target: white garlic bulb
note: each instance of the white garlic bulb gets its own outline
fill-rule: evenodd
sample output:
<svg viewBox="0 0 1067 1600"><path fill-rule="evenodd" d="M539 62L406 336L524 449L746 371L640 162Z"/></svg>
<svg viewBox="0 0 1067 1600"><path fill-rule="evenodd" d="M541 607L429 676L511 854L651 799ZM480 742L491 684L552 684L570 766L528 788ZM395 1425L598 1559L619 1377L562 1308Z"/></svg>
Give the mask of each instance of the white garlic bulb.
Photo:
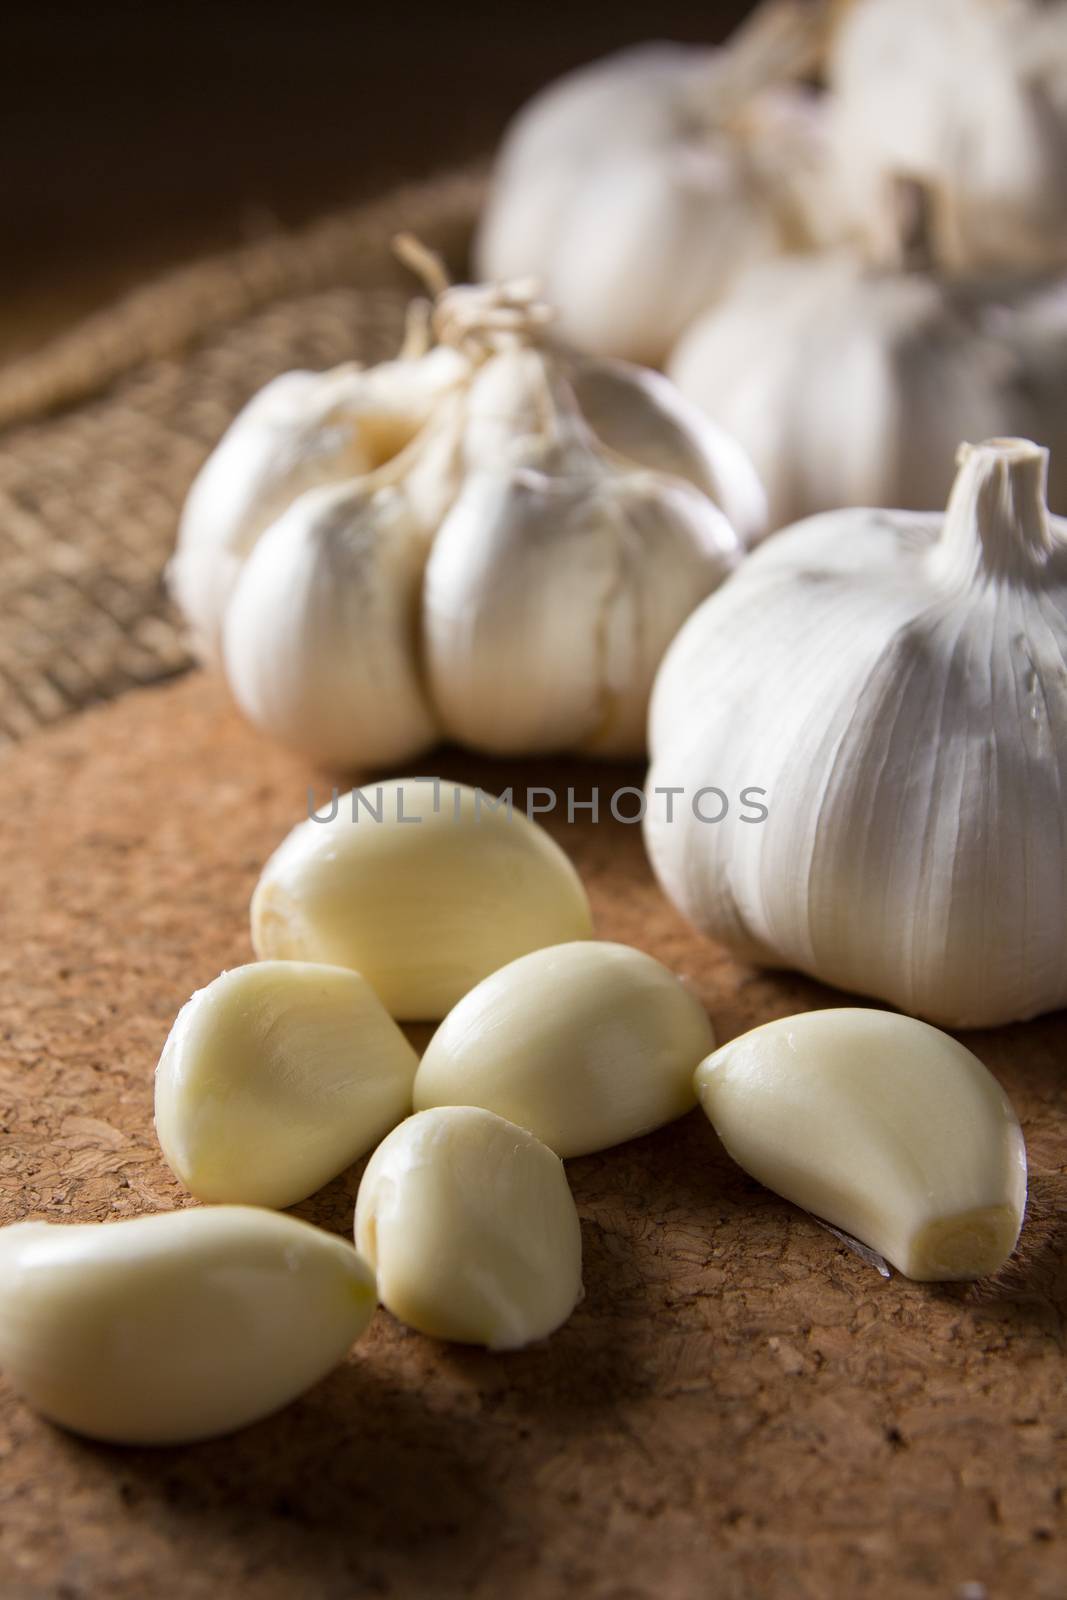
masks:
<svg viewBox="0 0 1067 1600"><path fill-rule="evenodd" d="M305 962L268 960L225 972L187 1001L174 1023L155 1073L155 1126L163 1154L175 1175L198 1199L285 1208L315 1192L372 1147L411 1110L411 1092L419 1058L365 980L355 971Z"/></svg>
<svg viewBox="0 0 1067 1600"><path fill-rule="evenodd" d="M856 509L815 518L769 541L687 624L666 657L653 695L647 841L660 882L695 924L747 960L794 968L948 1026L988 1026L1026 1018L1067 1004L1067 809L1067 522L1049 515L1044 500L1047 452L1024 440L998 439L963 449L946 515ZM665 787L712 784L765 790L766 820L705 824L677 800L670 821Z"/></svg>
<svg viewBox="0 0 1067 1600"><path fill-rule="evenodd" d="M466 373L466 361L458 350L443 346L366 369L350 363L322 373L296 371L283 374L260 390L240 412L195 479L183 509L176 550L168 569L168 582L190 630L195 649L205 659L217 659L223 615L242 566L261 535L304 491L369 473L399 453L428 420L438 399L455 386Z"/></svg>
<svg viewBox="0 0 1067 1600"><path fill-rule="evenodd" d="M528 1132L481 1108L451 1106L420 1112L397 1127L374 1152L359 1187L355 1218L356 1246L375 1269L382 1303L401 1320L431 1337L484 1345L493 1350L517 1349L550 1334L567 1319L581 1295L581 1237L578 1217L561 1160Z"/></svg>
<svg viewBox="0 0 1067 1600"><path fill-rule="evenodd" d="M701 1103L730 1155L757 1180L871 1247L907 1276L926 1281L976 1278L997 1270L1011 1254L1019 1236L1026 1199L1026 1152L1019 1122L1004 1091L978 1058L953 1038L913 1018L872 1010L844 1008L781 1017L723 1045L697 1069L696 1084Z"/></svg>
<svg viewBox="0 0 1067 1600"><path fill-rule="evenodd" d="M880 187L895 173L904 173L939 186L952 209L957 263L974 269L1025 270L1067 262L1067 4L1022 0L853 0L837 29L829 53L828 135L844 206L865 220L870 233L878 235Z"/></svg>
<svg viewBox="0 0 1067 1600"><path fill-rule="evenodd" d="M377 1303L373 1273L347 1242L291 1217L253 1207L220 1205L99 1224L19 1223L0 1229L0 1364L24 1398L48 1419L93 1438L127 1444L180 1444L226 1433L262 1418L294 1399L335 1367L368 1324Z"/></svg>
<svg viewBox="0 0 1067 1600"><path fill-rule="evenodd" d="M592 936L589 902L573 865L550 836L504 799L438 779L390 779L335 800L330 818L310 817L295 827L264 867L251 904L252 941L258 957L317 962L356 969L372 987L392 1016L405 1020L438 1020L482 978L520 955L550 944Z"/></svg>
<svg viewBox="0 0 1067 1600"><path fill-rule="evenodd" d="M958 439L1016 434L1035 438L1053 450L1059 476L1052 486L1052 503L1067 505L1067 424L1059 393L1042 372L1047 362L1033 328L1041 312L1031 285L969 284L947 279L931 269L928 258L909 271L870 266L861 254L847 249L820 257L786 258L756 267L732 295L690 327L672 354L668 371L681 392L739 440L751 457L768 495L771 527L780 527L813 513L855 504L920 509L943 503L950 486L953 452Z"/></svg>
<svg viewBox="0 0 1067 1600"><path fill-rule="evenodd" d="M514 121L500 152L475 248L478 271L489 279L535 273L559 313L563 334L583 349L656 364L694 315L713 303L736 275L761 258L814 240L829 224L830 193L818 197L824 159L820 109L783 86L812 66L821 48L825 7L772 0L720 50L656 44L629 49L572 73L535 96Z"/></svg>
<svg viewBox="0 0 1067 1600"><path fill-rule="evenodd" d="M692 1076L696 1063L715 1045L706 1010L671 971L649 955L622 944L591 942L560 944L516 959L483 980L449 1013L430 1041L416 1075L413 1100L417 1110L446 1105L481 1105L530 1131L566 1159L606 1148L650 1132L690 1110L695 1103Z"/></svg>
<svg viewBox="0 0 1067 1600"><path fill-rule="evenodd" d="M414 336L403 359L380 368L320 378L356 391L351 417L324 430L316 407L295 427L306 375L294 386L285 428L256 431L254 408L238 422L194 488L175 566L176 590L197 636L217 640L234 697L251 721L315 760L343 770L405 762L447 736L495 753L576 750L626 755L643 752L648 694L658 661L680 623L741 559L744 540L757 539L766 526L765 496L743 451L657 375L626 364L593 361L546 342L547 311L528 284L451 288L436 260L407 241L403 248L431 278L437 294L431 325L442 343L420 356ZM365 392L384 392L403 424L384 430ZM417 394L425 425L414 430Z"/></svg>

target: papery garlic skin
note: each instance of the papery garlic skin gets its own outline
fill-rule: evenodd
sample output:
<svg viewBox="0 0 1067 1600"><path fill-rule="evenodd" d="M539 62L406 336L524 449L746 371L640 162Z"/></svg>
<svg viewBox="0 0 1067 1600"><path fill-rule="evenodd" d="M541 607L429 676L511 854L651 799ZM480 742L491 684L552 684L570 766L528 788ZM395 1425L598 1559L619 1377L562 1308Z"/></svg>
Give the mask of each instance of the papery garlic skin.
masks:
<svg viewBox="0 0 1067 1600"><path fill-rule="evenodd" d="M582 1294L580 1223L560 1159L528 1132L480 1108L443 1107L416 1114L394 1130L371 1156L358 1193L355 1220L356 1247L375 1268L382 1303L401 1320L431 1337L484 1345L493 1350L516 1349L548 1336L567 1319Z"/></svg>
<svg viewBox="0 0 1067 1600"><path fill-rule="evenodd" d="M745 959L802 971L947 1026L980 1028L1023 1019L1067 1005L1067 811L1067 523L1048 514L1044 502L1045 452L1024 440L993 440L965 451L946 515L855 510L816 518L770 540L691 618L666 656L653 694L647 844L660 884L698 927ZM690 792L710 782L729 792L754 784L766 791L767 821L703 826L683 805L668 822L662 789L681 784Z"/></svg>
<svg viewBox="0 0 1067 1600"><path fill-rule="evenodd" d="M784 259L758 266L722 304L693 323L671 354L668 373L680 392L744 446L768 495L770 527L778 528L817 512L853 505L924 509L944 502L951 484L954 452L959 439L1017 435L1032 436L1055 451L1052 503L1067 505L1067 430L1058 396L1037 381L1042 362L1021 324L1033 292L1015 284L964 285L931 272L872 269L856 252L842 251L821 257Z"/></svg>
<svg viewBox="0 0 1067 1600"><path fill-rule="evenodd" d="M427 421L438 400L465 377L468 363L459 351L440 347L417 359L398 359L367 369L350 362L321 373L295 371L281 375L258 392L238 414L194 481L182 514L176 551L168 569L168 583L189 627L196 652L207 660L217 659L225 610L242 566L262 533L306 490L368 474L396 455Z"/></svg>
<svg viewBox="0 0 1067 1600"><path fill-rule="evenodd" d="M952 212L957 266L983 270L1033 270L1067 262L1067 6L1014 0L1009 4L972 0L857 0L843 11L829 54L828 134L843 202L877 237L880 192L891 177L903 172L939 186Z"/></svg>
<svg viewBox="0 0 1067 1600"><path fill-rule="evenodd" d="M225 972L187 1001L176 1019L158 1065L155 1080L155 1126L165 1160L185 1187L200 1200L285 1208L315 1192L372 1147L411 1110L411 1092L419 1058L365 980L352 970L301 962L265 961Z"/></svg>
<svg viewBox="0 0 1067 1600"><path fill-rule="evenodd" d="M404 1020L438 1020L482 978L523 953L565 940L590 938L593 930L588 900L575 868L549 835L519 812L481 791L439 779L391 779L339 799L332 820L307 819L294 829L265 866L251 901L252 938L257 957L323 962L353 968L367 980L392 1016Z"/></svg>
<svg viewBox="0 0 1067 1600"><path fill-rule="evenodd" d="M907 1277L927 1281L976 1278L998 1270L1012 1253L1020 1232L1026 1200L1026 1152L1020 1125L1007 1096L979 1059L953 1038L915 1019L880 1011L841 1007L772 1020L721 1047L696 1069L699 1100L731 1157L759 1182L873 1248Z"/></svg>
<svg viewBox="0 0 1067 1600"><path fill-rule="evenodd" d="M413 1089L416 1110L448 1104L482 1106L531 1131L561 1157L579 1156L639 1137L686 1113L695 1104L692 1075L696 1064L715 1044L706 1010L673 973L649 955L618 943L565 943L524 956L495 972L464 998L439 1026L421 1061Z"/></svg>
<svg viewBox="0 0 1067 1600"><path fill-rule="evenodd" d="M803 118L783 117L777 102L789 92L779 87L813 63L822 37L819 8L769 4L760 9L726 46L716 51L658 44L627 50L570 74L537 95L518 115L503 143L475 246L478 273L489 278L535 274L559 313L563 335L585 350L657 364L693 316L712 303L738 274L763 257L812 238L820 231L818 181L824 161L821 130Z"/></svg>
<svg viewBox="0 0 1067 1600"><path fill-rule="evenodd" d="M428 540L402 488L366 479L304 493L260 539L237 580L222 628L224 661L233 696L249 720L313 760L336 769L383 765L408 759L436 743L438 723L421 679L417 643L421 587Z"/></svg>
<svg viewBox="0 0 1067 1600"><path fill-rule="evenodd" d="M348 1243L296 1219L253 1207L221 1205L100 1224L19 1223L0 1229L0 1364L23 1397L48 1419L89 1437L124 1444L179 1444L227 1433L266 1416L294 1399L337 1365L367 1325L377 1304L373 1274Z"/></svg>

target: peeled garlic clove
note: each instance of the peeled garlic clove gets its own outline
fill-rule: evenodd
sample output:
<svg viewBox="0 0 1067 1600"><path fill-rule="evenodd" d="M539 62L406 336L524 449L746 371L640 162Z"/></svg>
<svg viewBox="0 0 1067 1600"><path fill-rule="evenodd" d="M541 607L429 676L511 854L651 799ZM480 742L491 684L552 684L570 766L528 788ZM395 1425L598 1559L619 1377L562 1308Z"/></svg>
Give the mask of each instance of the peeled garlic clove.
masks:
<svg viewBox="0 0 1067 1600"><path fill-rule="evenodd" d="M415 1109L446 1105L481 1105L528 1129L564 1158L609 1147L649 1132L690 1110L696 1101L691 1077L698 1061L715 1044L711 1024L702 1006L673 973L648 955L622 944L598 943L563 944L525 956L488 977L447 1016L431 1040L415 1077Z"/></svg>
<svg viewBox="0 0 1067 1600"><path fill-rule="evenodd" d="M435 539L426 571L424 621L431 695L449 735L493 754L550 752L570 749L614 755L638 754L644 747L648 699L656 667L670 640L694 607L724 579L743 553L736 533L707 498L684 482L610 462L585 449L578 471L572 450L561 471L532 465L473 472Z"/></svg>
<svg viewBox="0 0 1067 1600"><path fill-rule="evenodd" d="M419 678L417 642L419 596L428 541L400 488L364 481L306 492L260 540L242 570L226 615L223 638L226 669L234 698L251 722L317 762L343 769L381 765L409 757L435 743L438 727Z"/></svg>
<svg viewBox="0 0 1067 1600"><path fill-rule="evenodd" d="M953 1038L914 1018L873 1010L842 1008L791 1016L761 1026L720 1048L696 1069L698 1097L729 1154L758 1181L875 1249L908 1277L928 1281L975 1278L997 1270L1014 1251L1026 1201L1026 1154L1019 1123L1005 1093L977 1057Z"/></svg>
<svg viewBox="0 0 1067 1600"><path fill-rule="evenodd" d="M392 1016L407 1020L438 1020L477 982L513 958L545 945L592 936L591 913L581 881L567 857L548 835L502 799L438 779L393 779L340 798L329 821L310 818L296 827L266 864L252 899L252 937L257 956L326 962L356 969L370 983Z"/></svg>
<svg viewBox="0 0 1067 1600"><path fill-rule="evenodd" d="M252 1207L226 1206L181 1211L104 1224L58 1225L27 1221L0 1229L0 1363L24 1398L48 1419L89 1437L125 1444L183 1443L226 1433L262 1418L296 1398L338 1364L372 1317L376 1302L373 1274L347 1242L292 1218Z"/></svg>
<svg viewBox="0 0 1067 1600"><path fill-rule="evenodd" d="M192 997L178 1015L156 1070L155 1127L166 1160L183 1185L199 1199L285 1208L312 1194L368 1150L411 1110L411 1093L418 1057L365 980L352 970L300 962L266 961L226 972Z"/></svg>
<svg viewBox="0 0 1067 1600"><path fill-rule="evenodd" d="M375 1268L382 1303L401 1320L431 1337L484 1345L493 1350L516 1349L549 1335L567 1319L582 1294L580 1224L561 1160L532 1135L483 1109L464 1106L429 1109L406 1120L383 1141L369 1162L358 1192L355 1220L356 1247Z"/></svg>

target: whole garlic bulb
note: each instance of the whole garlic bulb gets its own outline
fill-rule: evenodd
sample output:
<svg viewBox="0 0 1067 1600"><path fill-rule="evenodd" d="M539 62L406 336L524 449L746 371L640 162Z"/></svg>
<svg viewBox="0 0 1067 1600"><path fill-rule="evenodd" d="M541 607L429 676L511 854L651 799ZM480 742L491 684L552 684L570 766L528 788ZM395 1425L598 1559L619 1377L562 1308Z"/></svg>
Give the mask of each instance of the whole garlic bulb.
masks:
<svg viewBox="0 0 1067 1600"><path fill-rule="evenodd" d="M959 264L982 269L1030 269L1067 261L1067 4L1024 0L856 0L846 10L828 53L828 135L844 203L877 235L879 187L894 173L903 173L939 185L952 204Z"/></svg>
<svg viewBox="0 0 1067 1600"><path fill-rule="evenodd" d="M366 373L348 372L344 383L387 392L405 419L390 431L365 411L345 429L291 418L269 447L247 418L238 420L195 486L185 520L202 534L182 539L175 565L175 589L199 638L217 637L233 695L251 721L314 759L340 768L401 764L447 735L490 752L580 750L633 755L643 750L648 693L661 655L686 616L740 560L743 537L756 539L766 524L763 492L744 452L656 374L619 362L597 362L550 344L543 328L548 314L528 284L451 288L430 259L438 296L432 319L439 345ZM370 438L397 446L374 466ZM247 482L243 437L259 451ZM429 412L413 434L415 391Z"/></svg>
<svg viewBox="0 0 1067 1600"><path fill-rule="evenodd" d="M559 311L563 333L583 349L657 363L692 317L716 300L732 277L758 259L813 240L819 230L815 197L823 161L821 117L800 95L781 86L811 67L822 44L823 6L770 0L734 38L718 51L658 43L625 50L548 86L521 111L503 143L476 245L477 270L488 279L535 273Z"/></svg>
<svg viewBox="0 0 1067 1600"><path fill-rule="evenodd" d="M767 491L773 528L821 511L852 505L922 508L943 503L950 487L953 453L959 438L1021 434L1050 446L1056 466L1051 503L1067 505L1067 416L1061 403L1063 383L1050 385L1033 322L1041 315L1034 285L959 283L931 271L926 260L911 270L870 266L859 251L842 250L819 257L796 257L762 264L724 303L695 322L678 343L667 368L680 391L738 439L751 456Z"/></svg>
<svg viewBox="0 0 1067 1600"><path fill-rule="evenodd" d="M1049 516L1045 505L1046 451L1024 440L998 439L961 450L959 471L945 516L859 509L814 518L769 542L688 623L666 657L654 691L647 842L663 888L697 926L747 960L793 968L947 1026L988 1026L1023 1019L1067 1004L1067 807L1067 521ZM676 800L670 821L665 787L737 783L764 787L768 817L755 825L704 824Z"/></svg>

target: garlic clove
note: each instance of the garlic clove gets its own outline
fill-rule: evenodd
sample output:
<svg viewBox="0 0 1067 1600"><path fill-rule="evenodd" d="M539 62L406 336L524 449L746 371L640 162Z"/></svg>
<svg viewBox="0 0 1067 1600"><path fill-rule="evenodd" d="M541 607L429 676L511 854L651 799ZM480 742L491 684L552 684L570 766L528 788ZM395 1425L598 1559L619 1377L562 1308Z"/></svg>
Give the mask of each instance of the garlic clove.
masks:
<svg viewBox="0 0 1067 1600"><path fill-rule="evenodd" d="M591 912L580 878L564 853L548 835L502 798L438 779L393 779L340 798L330 821L310 818L297 826L267 863L252 898L252 939L258 957L309 960L355 968L369 982L393 1017L405 1020L437 1020L484 977L515 957L549 944L592 936Z"/></svg>
<svg viewBox="0 0 1067 1600"><path fill-rule="evenodd" d="M1013 1252L1020 1231L1026 1199L1026 1154L1019 1122L1003 1090L977 1057L953 1038L914 1018L873 1010L842 1007L778 1019L727 1043L698 1067L695 1080L700 1101L729 1154L759 1182L873 1248L909 1277L926 1281L975 1278L997 1270Z"/></svg>
<svg viewBox="0 0 1067 1600"><path fill-rule="evenodd" d="M157 1068L155 1082L155 1128L168 1165L190 1193L203 1200L286 1208L316 1191L373 1146L411 1110L411 1093L418 1057L365 980L351 970L300 962L266 961L225 972L189 1000L176 1019Z"/></svg>
<svg viewBox="0 0 1067 1600"><path fill-rule="evenodd" d="M260 1419L293 1400L338 1364L369 1322L377 1302L373 1274L348 1243L296 1219L252 1207L224 1206L174 1212L103 1224L55 1225L31 1221L0 1228L0 1363L25 1399L48 1419L90 1437L125 1444L177 1444L221 1435Z"/></svg>
<svg viewBox="0 0 1067 1600"><path fill-rule="evenodd" d="M620 360L577 358L569 372L576 400L591 431L612 451L640 465L687 481L710 496L745 543L754 545L767 530L767 499L755 469L742 446L681 393L663 374Z"/></svg>
<svg viewBox="0 0 1067 1600"><path fill-rule="evenodd" d="M704 495L682 481L612 463L584 449L579 472L572 453L561 472L525 466L472 473L434 541L424 584L424 623L431 694L446 730L453 738L493 754L552 752L571 748L612 756L643 752L648 699L658 661L683 621L735 566L743 553L735 531Z"/></svg>
<svg viewBox="0 0 1067 1600"><path fill-rule="evenodd" d="M696 1064L715 1043L705 1009L674 974L647 954L623 945L595 942L562 944L524 956L486 978L453 1009L433 1036L417 1072L413 1098L417 1110L443 1105L480 1105L526 1128L564 1158L586 1154L643 1135L687 1112L695 1103L692 1075Z"/></svg>
<svg viewBox="0 0 1067 1600"><path fill-rule="evenodd" d="M226 671L235 700L252 723L314 760L339 769L380 765L408 758L436 742L437 725L420 680L417 643L419 595L426 555L426 536L400 488L364 481L306 492L260 539L242 571L226 615L223 634Z"/></svg>
<svg viewBox="0 0 1067 1600"><path fill-rule="evenodd" d="M449 1106L427 1110L410 1118L389 1134L370 1159L358 1192L355 1220L356 1246L376 1270L381 1301L396 1317L431 1337L483 1345L494 1350L518 1349L553 1332L566 1320L581 1296L581 1237L578 1216L560 1159L529 1133L481 1108Z"/></svg>

